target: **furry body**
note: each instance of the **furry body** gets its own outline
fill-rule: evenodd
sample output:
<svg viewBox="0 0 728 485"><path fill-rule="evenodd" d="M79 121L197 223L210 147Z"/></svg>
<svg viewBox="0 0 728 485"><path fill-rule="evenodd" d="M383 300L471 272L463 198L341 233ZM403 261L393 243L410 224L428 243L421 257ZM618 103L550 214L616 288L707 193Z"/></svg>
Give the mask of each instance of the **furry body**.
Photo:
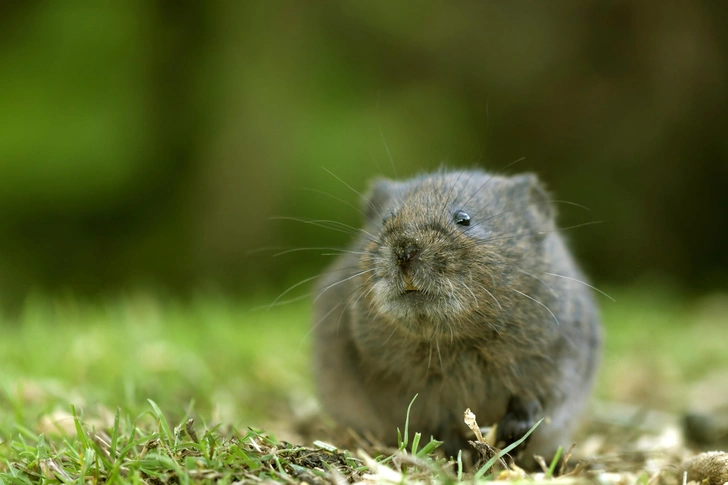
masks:
<svg viewBox="0 0 728 485"><path fill-rule="evenodd" d="M527 453L551 456L558 446L569 446L571 433L589 395L599 358L601 329L593 297L555 225L554 206L533 174L504 177L477 171L442 171L401 182L382 180L374 184L367 198L367 222L347 253L339 257L319 283L314 312L314 366L319 397L324 409L340 424L372 434L386 443L396 444L396 428L402 429L408 405L415 394L419 394L410 414L410 430L445 441L445 451L454 454L472 438L462 419L464 410L471 407L481 425L499 423L498 436L504 442L516 441L541 417L549 418L531 436Z"/></svg>

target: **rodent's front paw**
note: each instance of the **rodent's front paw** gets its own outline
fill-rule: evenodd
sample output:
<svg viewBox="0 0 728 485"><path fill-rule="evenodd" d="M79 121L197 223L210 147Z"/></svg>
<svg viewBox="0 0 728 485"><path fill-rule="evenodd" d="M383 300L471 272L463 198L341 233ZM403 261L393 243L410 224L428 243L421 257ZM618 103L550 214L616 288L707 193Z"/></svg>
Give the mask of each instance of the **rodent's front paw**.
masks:
<svg viewBox="0 0 728 485"><path fill-rule="evenodd" d="M509 402L507 411L498 423L496 437L496 446L502 449L523 437L534 425L542 416L542 407L539 401L535 399L523 399L517 396L512 396ZM516 454L520 453L527 445L531 436L525 441L515 450Z"/></svg>

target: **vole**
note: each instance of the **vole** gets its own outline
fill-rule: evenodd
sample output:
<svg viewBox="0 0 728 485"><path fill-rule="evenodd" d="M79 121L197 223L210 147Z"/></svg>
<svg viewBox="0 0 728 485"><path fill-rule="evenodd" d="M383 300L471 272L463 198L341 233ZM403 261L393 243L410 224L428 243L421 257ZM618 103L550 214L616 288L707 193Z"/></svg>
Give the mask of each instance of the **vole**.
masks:
<svg viewBox="0 0 728 485"><path fill-rule="evenodd" d="M541 418L547 418L529 438L526 452L551 457L559 445L569 447L571 434L590 394L600 355L602 333L597 308L590 289L555 225L555 207L536 175L500 176L477 170L451 171L443 170L404 181L378 180L371 185L363 211L366 217L359 235L324 274L317 287L313 321L314 371L319 399L325 411L340 424L372 435L387 444L396 445L396 429L403 427L407 409L417 393L409 418L409 429L443 441L446 452L454 456L459 449L469 449L470 431L463 422L463 412L470 407L481 425L497 423L497 440L503 446L520 438Z"/></svg>

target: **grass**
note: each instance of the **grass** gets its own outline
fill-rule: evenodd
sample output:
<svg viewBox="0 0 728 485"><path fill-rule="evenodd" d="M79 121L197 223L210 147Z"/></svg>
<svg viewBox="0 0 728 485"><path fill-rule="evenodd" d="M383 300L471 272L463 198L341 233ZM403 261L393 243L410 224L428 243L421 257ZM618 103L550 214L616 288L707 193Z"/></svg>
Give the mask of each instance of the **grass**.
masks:
<svg viewBox="0 0 728 485"><path fill-rule="evenodd" d="M191 419L182 426L171 428L156 404L150 400L152 410L148 414L157 423L152 427L140 425L138 420L123 419L118 411L108 434L92 428L88 429L77 415L73 415L76 431L74 439L58 437L48 441L44 435L37 436L20 428L19 439L12 444L13 450L19 454L19 460L9 465L2 478L9 483L23 484L39 482L85 483L83 481L113 483L230 483L243 480L258 481L269 479L287 481L325 475L323 471L316 471L311 464L325 467L338 465L343 470L357 470L361 468L360 462L343 453L320 450L313 452L309 449L275 441L263 433L252 429L225 439L212 429L199 436Z"/></svg>
<svg viewBox="0 0 728 485"><path fill-rule="evenodd" d="M70 298L30 297L20 315L0 321L0 483L200 483L274 480L283 483L320 483L339 480L451 482L488 478L488 470L468 472L457 462L450 463L432 453L438 443L420 436L396 450L339 450L322 442L306 444L297 427L316 413L309 370L308 303L299 303L255 311L252 304L210 294L182 302L140 292L102 303L86 303ZM728 337L728 298L717 296L687 303L666 293L635 289L616 292L617 303L603 303L608 340L596 395L601 400L615 400L676 413L689 406L686 389L712 371L728 370L728 354L723 350ZM646 480L647 468L632 472L634 480ZM542 476L543 481L554 474L554 462ZM312 439L328 439L325 433Z"/></svg>
<svg viewBox="0 0 728 485"><path fill-rule="evenodd" d="M2 385L8 399L24 410L23 424L31 424L38 418L27 410L49 411L59 406L65 409L72 403L85 407L100 403L136 411L147 407L147 399L152 399L165 409L182 411L192 403L198 412L226 422L252 424L271 414L276 405L301 393L309 393L307 365L308 342L305 336L306 308L302 306L279 307L275 312L251 311L250 305L212 296L196 298L184 304L139 294L104 304L83 305L72 299L54 300L32 299L19 319L2 322L3 338L0 344L0 364L3 370Z"/></svg>

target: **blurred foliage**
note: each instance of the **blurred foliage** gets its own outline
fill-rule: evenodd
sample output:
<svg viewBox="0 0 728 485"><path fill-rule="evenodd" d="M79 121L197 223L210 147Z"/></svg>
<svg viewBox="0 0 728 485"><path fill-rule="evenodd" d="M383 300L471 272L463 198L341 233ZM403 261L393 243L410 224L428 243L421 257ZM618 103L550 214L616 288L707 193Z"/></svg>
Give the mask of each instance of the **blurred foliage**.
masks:
<svg viewBox="0 0 728 485"><path fill-rule="evenodd" d="M229 424L248 426L263 419L270 419L287 406L288 400L311 396L308 369L309 342L306 321L299 316L308 309L300 304L276 308L270 311L251 311L250 303L212 293L197 293L184 301L147 294L130 292L92 302L66 296L54 298L37 294L27 299L16 317L0 319L4 337L0 343L0 410L0 432L11 428L6 421L21 416L28 426L36 424L40 413L50 413L60 408L67 411L70 403L88 409L98 406L122 406L136 413L144 410L150 398L177 414L190 406L204 415Z"/></svg>
<svg viewBox="0 0 728 485"><path fill-rule="evenodd" d="M140 292L127 292L94 301L65 296L34 295L26 300L16 317L0 316L3 335L0 344L0 437L14 435L12 420L19 420L26 426L35 428L41 416L59 410L68 410L71 403L90 412L96 407L122 407L134 414L145 412L150 398L171 412L176 421L193 402L195 411L216 421L239 427L262 426L267 419L285 427L295 417L311 412L312 379L309 362L311 334L306 315L311 314L310 302L258 307L259 302L227 297L214 292L199 291L184 300ZM611 292L620 304L601 298L606 337L603 360L594 394L600 401L629 403L675 413L727 401L728 355L725 351L728 297L719 294L689 302L668 290L638 287ZM712 385L714 376L721 376L720 385Z"/></svg>
<svg viewBox="0 0 728 485"><path fill-rule="evenodd" d="M390 151L399 177L440 166L483 166L495 171L521 157L527 157L509 171L535 170L559 197L590 206L591 213L562 208L562 227L594 219L609 222L568 233L588 272L599 282L623 283L646 278L665 280L696 292L728 281L727 177L728 173L728 33L723 27L728 8L723 2L462 2L207 2L184 4L135 0L116 4L85 2L29 2L0 4L0 293L5 301L17 300L33 288L93 292L141 283L183 290L211 281L231 291L265 293L320 271L326 259L302 252L279 257L249 251L270 246L298 247L346 244L345 236L291 222L269 220L277 215L339 220L356 225L359 215L340 201L303 188L317 189L356 205L357 195L319 167L327 168L360 192L376 174L395 176L387 156Z"/></svg>

